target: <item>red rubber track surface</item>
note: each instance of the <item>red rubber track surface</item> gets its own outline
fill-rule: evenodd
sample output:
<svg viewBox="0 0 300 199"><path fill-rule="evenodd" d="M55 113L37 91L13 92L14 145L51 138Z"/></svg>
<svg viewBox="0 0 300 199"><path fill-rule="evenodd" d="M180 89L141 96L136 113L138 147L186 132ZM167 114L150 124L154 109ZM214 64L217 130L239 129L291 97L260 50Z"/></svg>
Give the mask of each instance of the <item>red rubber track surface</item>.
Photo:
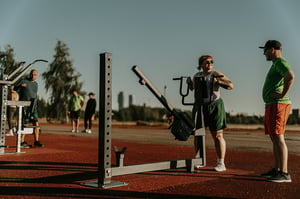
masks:
<svg viewBox="0 0 300 199"><path fill-rule="evenodd" d="M82 185L81 183L97 180L98 156L98 138L58 135L43 133L42 138L45 147L39 148L21 149L24 153L8 153L15 151L15 137L6 137L6 144L11 147L6 149L6 154L0 156L0 198L117 198L300 198L300 157L295 155L289 155L289 170L292 177L292 183L271 183L260 177L259 174L270 169L269 165L274 161L271 153L240 151L227 151L226 163L227 171L218 173L212 170L215 163L215 149L207 149L207 167L202 168L199 173L187 173L185 169L157 171L113 177L112 180L129 183L128 185L108 189L96 188ZM160 161L192 158L194 154L193 147L130 142L113 140L112 145L120 148L127 147L124 163L126 165L155 162ZM32 136L28 135L28 143L33 143ZM115 156L112 152L112 164L115 164Z"/></svg>

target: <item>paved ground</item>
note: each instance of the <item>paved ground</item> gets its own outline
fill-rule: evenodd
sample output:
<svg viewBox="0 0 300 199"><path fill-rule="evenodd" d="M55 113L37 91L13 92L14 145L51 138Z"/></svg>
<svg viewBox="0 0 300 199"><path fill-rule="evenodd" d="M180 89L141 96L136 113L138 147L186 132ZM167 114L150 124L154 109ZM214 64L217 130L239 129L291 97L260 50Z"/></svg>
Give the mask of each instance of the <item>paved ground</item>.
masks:
<svg viewBox="0 0 300 199"><path fill-rule="evenodd" d="M176 141L173 136L167 128L168 127L160 127L148 128L143 126L132 128L132 126L126 126L116 125L112 130L112 139L117 140L161 144L187 146L193 146L193 136L190 137L188 141ZM230 125L228 129L225 132L225 137L227 144L227 148L231 150L251 151L262 152L272 152L272 146L269 137L264 134L263 130L259 129L261 127L251 126ZM289 127L285 136L289 151L290 154L300 155L300 127ZM70 127L63 125L44 125L43 128L43 132L50 133L50 134L71 135L70 131ZM75 135L85 137L98 138L98 129L96 128L92 134L85 134L81 133ZM208 131L206 138L206 146L209 148L213 148L213 141Z"/></svg>
<svg viewBox="0 0 300 199"><path fill-rule="evenodd" d="M210 136L206 136L207 148L207 166L198 173L188 173L183 169L147 172L113 177L112 180L129 183L128 185L109 189L102 189L85 186L81 183L97 181L98 155L98 133L86 134L80 133L73 135L69 131L69 126L61 125L43 125L41 139L46 147L40 148L23 149L23 153L15 154L15 137L6 137L6 143L9 147L6 154L0 156L0 198L299 198L300 184L300 172L299 165L300 155L300 131L289 131L286 136L290 154L289 159L289 170L292 176L293 183L270 183L258 175L270 168L272 161L271 147L269 139L260 131L250 129L237 131L233 129L226 130L226 138L228 147L226 162L228 171L219 173L212 171L215 161L215 155ZM155 128L122 128L114 127L112 131L112 145L121 148L126 146L128 148L125 154L125 165L140 164L168 160L192 158L194 154L192 144L192 138L185 142L175 141L167 129ZM32 136L28 135L28 142L32 143ZM112 163L115 163L115 156L112 152Z"/></svg>

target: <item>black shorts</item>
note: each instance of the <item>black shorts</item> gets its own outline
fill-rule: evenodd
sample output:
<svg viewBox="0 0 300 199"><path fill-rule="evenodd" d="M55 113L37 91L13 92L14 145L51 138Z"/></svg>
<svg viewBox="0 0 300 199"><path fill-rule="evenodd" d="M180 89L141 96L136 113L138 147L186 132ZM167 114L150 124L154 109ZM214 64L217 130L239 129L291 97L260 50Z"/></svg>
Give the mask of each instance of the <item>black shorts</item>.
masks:
<svg viewBox="0 0 300 199"><path fill-rule="evenodd" d="M73 119L78 119L80 115L80 110L76 111L71 111L70 114L70 118Z"/></svg>

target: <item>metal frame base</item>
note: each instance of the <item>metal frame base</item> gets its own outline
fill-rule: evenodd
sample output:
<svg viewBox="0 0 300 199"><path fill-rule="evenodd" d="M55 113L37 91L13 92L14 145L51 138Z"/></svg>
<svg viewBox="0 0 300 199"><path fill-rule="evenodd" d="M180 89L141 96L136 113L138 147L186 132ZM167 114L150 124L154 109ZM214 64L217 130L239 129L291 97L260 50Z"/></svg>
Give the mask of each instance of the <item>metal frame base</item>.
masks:
<svg viewBox="0 0 300 199"><path fill-rule="evenodd" d="M5 152L2 154L0 155L5 155L18 154L27 153L23 151L20 152Z"/></svg>
<svg viewBox="0 0 300 199"><path fill-rule="evenodd" d="M169 161L157 162L141 164L134 165L122 166L111 167L111 172L112 172L111 176L118 176L123 175L140 173L147 172L163 170L172 169L186 168L188 173L189 172L195 172L194 167L195 169L195 165L200 165L205 166L202 158L193 158L193 159L171 160ZM128 183L110 180L108 184L99 185L98 181L94 181L81 183L81 185L89 186L91 187L102 188L106 189L115 187L124 186L128 185Z"/></svg>
<svg viewBox="0 0 300 199"><path fill-rule="evenodd" d="M99 185L98 181L94 181L81 183L81 185L92 187L99 188L107 189L115 187L126 186L129 184L127 183L118 181L110 180L112 181L108 184L103 185Z"/></svg>

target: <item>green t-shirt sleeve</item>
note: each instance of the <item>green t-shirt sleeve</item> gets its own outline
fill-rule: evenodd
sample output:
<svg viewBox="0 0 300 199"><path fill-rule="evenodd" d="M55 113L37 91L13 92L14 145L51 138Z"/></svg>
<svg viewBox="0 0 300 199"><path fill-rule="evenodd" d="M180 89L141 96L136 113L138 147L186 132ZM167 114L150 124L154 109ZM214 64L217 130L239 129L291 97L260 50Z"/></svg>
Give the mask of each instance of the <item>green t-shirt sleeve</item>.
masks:
<svg viewBox="0 0 300 199"><path fill-rule="evenodd" d="M277 64L275 68L275 69L282 77L287 71L291 70L291 66L284 60L283 60Z"/></svg>

